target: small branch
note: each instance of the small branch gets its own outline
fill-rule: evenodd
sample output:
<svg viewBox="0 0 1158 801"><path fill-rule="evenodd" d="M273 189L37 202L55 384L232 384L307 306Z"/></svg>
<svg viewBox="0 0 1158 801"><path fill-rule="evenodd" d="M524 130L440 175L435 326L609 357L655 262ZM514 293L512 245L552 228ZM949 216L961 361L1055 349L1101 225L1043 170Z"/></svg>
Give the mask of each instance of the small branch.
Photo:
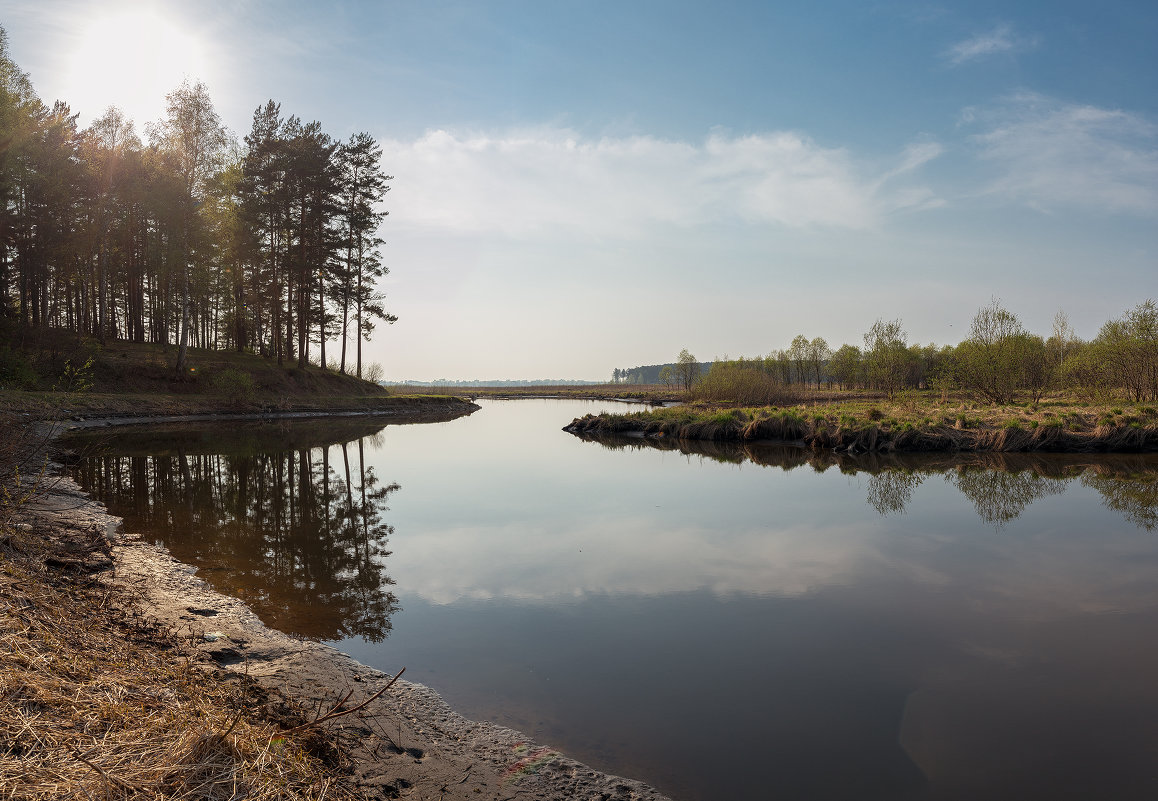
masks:
<svg viewBox="0 0 1158 801"><path fill-rule="evenodd" d="M310 722L281 732L277 736L282 737L308 729L329 721L352 713L360 710L379 697L392 686L404 672L406 668L404 666L385 686L357 705L348 709L341 710L342 705L353 695L352 689L336 703L329 711Z"/></svg>
<svg viewBox="0 0 1158 801"><path fill-rule="evenodd" d="M237 712L233 719L225 730L219 734L219 737L223 739L229 735L238 724L246 710L242 706Z"/></svg>

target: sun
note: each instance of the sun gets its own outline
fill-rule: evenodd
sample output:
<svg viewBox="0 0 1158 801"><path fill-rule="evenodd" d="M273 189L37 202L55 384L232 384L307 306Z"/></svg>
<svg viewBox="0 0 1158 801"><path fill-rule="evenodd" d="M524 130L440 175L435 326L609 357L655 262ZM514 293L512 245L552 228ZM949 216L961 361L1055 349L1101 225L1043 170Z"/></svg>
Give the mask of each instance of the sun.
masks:
<svg viewBox="0 0 1158 801"><path fill-rule="evenodd" d="M139 7L100 12L80 29L78 45L72 53L63 99L87 122L101 115L109 105L118 106L143 131L144 124L158 120L164 111L165 96L187 78L208 83L206 49L195 35L154 9L143 5Z"/></svg>

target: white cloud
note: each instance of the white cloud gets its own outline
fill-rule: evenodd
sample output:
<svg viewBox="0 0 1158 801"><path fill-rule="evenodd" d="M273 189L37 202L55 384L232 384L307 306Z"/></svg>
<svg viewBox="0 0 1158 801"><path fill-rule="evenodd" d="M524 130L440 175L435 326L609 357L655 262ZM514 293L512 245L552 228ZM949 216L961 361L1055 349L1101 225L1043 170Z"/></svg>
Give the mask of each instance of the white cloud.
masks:
<svg viewBox="0 0 1158 801"><path fill-rule="evenodd" d="M953 65L959 65L993 55L1029 49L1037 45L1037 39L1016 36L1009 25L1002 24L997 26L992 30L972 37L954 45L944 54Z"/></svg>
<svg viewBox="0 0 1158 801"><path fill-rule="evenodd" d="M537 232L573 230L601 236L633 236L646 226L683 226L734 221L795 227L826 226L859 229L874 227L888 213L929 202L931 191L910 185L911 173L941 152L938 144L925 142L911 147L885 169L854 158L845 148L827 148L798 133L778 132L738 137L717 133L696 144L647 136L587 139L567 129L542 128L513 132L463 135L441 130L431 131L414 141L384 141L384 161L395 173L391 211L409 224L462 232L494 232L523 236Z"/></svg>
<svg viewBox="0 0 1158 801"><path fill-rule="evenodd" d="M986 187L986 194L1002 196L1047 211L1063 206L1150 216L1158 212L1158 125L1128 112L1086 105L1061 103L1039 95L1025 94L1014 97L998 109L971 110L964 119L988 125L988 130L973 137L980 148L981 159L994 165L1000 172Z"/></svg>
<svg viewBox="0 0 1158 801"><path fill-rule="evenodd" d="M653 596L704 589L719 597L772 594L793 598L839 583L882 562L876 540L846 526L797 527L768 525L721 534L718 529L679 524L665 527L658 545L653 522L640 517L610 520L573 520L570 526L554 527L549 538L528 536L525 528L516 524L487 527L480 535L480 525L425 531L422 537L396 543L390 566L395 575L404 576L398 590L402 595L412 593L434 604L503 598L535 603L604 595ZM494 558L495 553L518 554L518 559ZM592 554L592 558L579 558L578 553ZM689 552L698 556L689 562Z"/></svg>

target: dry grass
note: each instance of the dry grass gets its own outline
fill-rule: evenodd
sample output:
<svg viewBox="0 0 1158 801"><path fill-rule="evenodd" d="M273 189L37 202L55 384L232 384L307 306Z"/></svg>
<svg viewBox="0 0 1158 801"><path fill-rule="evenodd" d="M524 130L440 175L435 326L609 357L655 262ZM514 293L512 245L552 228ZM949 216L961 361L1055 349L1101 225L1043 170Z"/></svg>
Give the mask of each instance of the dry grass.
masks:
<svg viewBox="0 0 1158 801"><path fill-rule="evenodd" d="M51 428L28 425L15 414L0 411L0 543L4 542L4 535L14 513L25 501L39 490L43 484L45 461L43 454L48 440L53 432Z"/></svg>
<svg viewBox="0 0 1158 801"><path fill-rule="evenodd" d="M0 552L0 799L287 799L359 799L343 782L335 766L317 757L325 748L311 748L310 730L303 737L282 737L282 728L271 721L290 708L245 680L229 680L205 669L179 640L155 627L133 610L119 607L101 585L82 579L64 577L46 569L37 539L30 532L10 531ZM305 720L293 711L288 725Z"/></svg>

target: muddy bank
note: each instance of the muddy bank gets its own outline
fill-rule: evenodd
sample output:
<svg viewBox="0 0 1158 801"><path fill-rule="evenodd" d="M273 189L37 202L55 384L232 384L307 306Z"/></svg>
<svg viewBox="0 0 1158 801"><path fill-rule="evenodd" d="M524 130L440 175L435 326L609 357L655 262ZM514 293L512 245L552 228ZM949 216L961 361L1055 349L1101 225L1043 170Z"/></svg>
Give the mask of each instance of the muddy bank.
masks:
<svg viewBox="0 0 1158 801"><path fill-rule="evenodd" d="M724 442L779 442L850 453L937 452L971 452L1130 453L1158 451L1158 428L1151 426L1101 425L1089 431L1071 431L1055 425L1045 425L1034 428L1008 427L957 428L948 425L888 427L877 425L846 427L823 418L809 420L791 414L745 421L735 417L700 421L658 420L631 416L602 414L575 419L562 430L578 436L612 435Z"/></svg>
<svg viewBox="0 0 1158 801"><path fill-rule="evenodd" d="M130 603L206 657L213 670L254 680L263 687L280 692L307 708L324 712L349 693L344 709L368 699L388 682L391 676L370 668L331 647L268 629L242 601L216 593L195 572L149 541L149 531L125 531L121 519L111 516L68 478L53 476L40 494L24 506L23 513L78 547L55 557L54 569L90 573L124 603ZM432 689L403 679L366 707L324 725L353 762L352 782L370 798L458 799L633 799L663 801L664 795L638 782L603 774L507 728L468 720L457 714ZM80 421L80 425L105 425L105 420Z"/></svg>
<svg viewBox="0 0 1158 801"><path fill-rule="evenodd" d="M603 401L644 405L653 407L677 404L685 401L678 394L661 392L620 392L599 390L539 391L474 388L465 388L462 394L471 400L483 399L494 400L578 400Z"/></svg>
<svg viewBox="0 0 1158 801"><path fill-rule="evenodd" d="M249 408L232 408L217 401L192 401L169 398L161 400L123 396L80 395L59 400L52 406L10 394L0 397L0 410L24 418L85 427L169 423L345 417L403 418L407 421L420 422L448 420L476 411L480 408L467 398L452 396L393 396L370 398L320 398L315 402L294 401L272 406Z"/></svg>

